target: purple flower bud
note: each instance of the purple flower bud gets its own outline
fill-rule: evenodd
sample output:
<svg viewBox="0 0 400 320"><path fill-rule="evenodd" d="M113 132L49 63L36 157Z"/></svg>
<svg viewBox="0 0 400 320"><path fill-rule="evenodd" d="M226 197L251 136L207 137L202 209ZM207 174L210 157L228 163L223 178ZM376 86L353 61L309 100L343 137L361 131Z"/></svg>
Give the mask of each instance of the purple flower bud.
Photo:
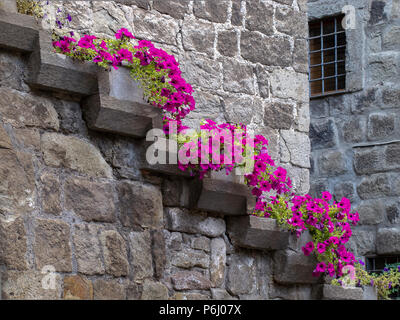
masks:
<svg viewBox="0 0 400 320"><path fill-rule="evenodd" d="M67 20L71 22L72 18L70 14L67 15Z"/></svg>

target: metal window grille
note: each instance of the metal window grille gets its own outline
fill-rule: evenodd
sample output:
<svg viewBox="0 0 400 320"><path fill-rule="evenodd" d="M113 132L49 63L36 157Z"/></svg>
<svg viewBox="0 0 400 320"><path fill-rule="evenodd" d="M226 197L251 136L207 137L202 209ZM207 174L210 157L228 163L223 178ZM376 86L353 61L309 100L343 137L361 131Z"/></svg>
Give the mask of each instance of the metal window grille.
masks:
<svg viewBox="0 0 400 320"><path fill-rule="evenodd" d="M328 95L343 92L345 91L346 81L345 59L346 51L346 33L342 26L343 15L331 17L309 22L309 36L308 40L309 46L309 74L310 96L313 97Z"/></svg>
<svg viewBox="0 0 400 320"><path fill-rule="evenodd" d="M369 273L374 273L379 274L383 272L385 267L388 265L396 264L400 264L400 256L380 256L378 257L374 257L366 258L366 268ZM400 300L400 291L390 294L390 298L394 300Z"/></svg>

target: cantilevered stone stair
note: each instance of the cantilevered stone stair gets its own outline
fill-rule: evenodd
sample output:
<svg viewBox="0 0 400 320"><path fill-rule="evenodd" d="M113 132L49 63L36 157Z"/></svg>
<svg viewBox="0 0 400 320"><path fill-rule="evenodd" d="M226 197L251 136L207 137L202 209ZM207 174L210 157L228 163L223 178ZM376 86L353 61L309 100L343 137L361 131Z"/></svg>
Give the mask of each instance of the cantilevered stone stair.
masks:
<svg viewBox="0 0 400 320"><path fill-rule="evenodd" d="M28 56L29 62L27 81L31 88L72 95L79 98L89 128L93 130L127 136L142 140L142 151L140 155L139 170L160 174L185 177L186 190L181 206L216 213L227 217L228 235L235 246L258 250L272 251L274 255L274 281L283 284L314 284L319 281L311 275L317 261L301 254L300 245L310 238L307 233L300 241L296 242L291 234L278 227L275 220L248 216L254 206L254 198L243 181L243 176L233 174L226 176L224 172L211 173L203 179L190 178L189 174L178 169L177 164L150 164L146 158L146 151L153 142L144 140L149 129L162 127L162 115L160 110L143 100L143 92L136 83L131 80L128 70L122 67L118 70L108 72L89 62L74 61L68 57L53 52L50 33L40 28L33 18L29 16L0 10L0 48L19 52ZM338 289L322 285L323 298L332 299L338 296ZM359 290L347 291L349 298L363 299ZM176 156L176 147L166 144L165 151L171 151Z"/></svg>

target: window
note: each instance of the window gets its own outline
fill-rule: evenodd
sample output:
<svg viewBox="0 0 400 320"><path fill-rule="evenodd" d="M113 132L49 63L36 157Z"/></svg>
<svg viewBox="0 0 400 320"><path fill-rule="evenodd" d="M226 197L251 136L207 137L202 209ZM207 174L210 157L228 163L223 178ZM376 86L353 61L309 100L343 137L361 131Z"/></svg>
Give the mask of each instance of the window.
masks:
<svg viewBox="0 0 400 320"><path fill-rule="evenodd" d="M392 265L400 265L400 256L378 256L380 257L366 258L366 268L369 273L374 273L379 274L383 272L385 267L395 267ZM400 290L390 295L390 298L394 300L400 300Z"/></svg>
<svg viewBox="0 0 400 320"><path fill-rule="evenodd" d="M309 72L310 94L311 97L321 96L344 92L346 85L346 71L345 67L346 45L346 33L342 26L343 15L320 19L309 22Z"/></svg>

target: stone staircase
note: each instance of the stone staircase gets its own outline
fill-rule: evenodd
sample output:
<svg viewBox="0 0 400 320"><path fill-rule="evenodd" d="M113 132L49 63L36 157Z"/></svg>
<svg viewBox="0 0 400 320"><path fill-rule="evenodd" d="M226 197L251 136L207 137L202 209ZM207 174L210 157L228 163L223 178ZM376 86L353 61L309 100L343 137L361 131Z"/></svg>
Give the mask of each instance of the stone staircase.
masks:
<svg viewBox="0 0 400 320"><path fill-rule="evenodd" d="M248 215L254 206L254 199L243 182L243 176L231 175L227 176L223 173L211 173L202 180L192 178L172 164L149 164L145 158L148 142L144 139L149 129L162 127L161 111L143 100L143 92L129 76L127 68L121 68L107 72L91 63L74 61L67 57L53 52L50 34L39 27L32 17L10 12L0 11L0 48L25 54L29 59L29 70L27 81L31 88L57 93L66 93L79 98L89 129L141 139L143 148L140 157L140 169L161 175L182 176L185 180L181 201L181 207L211 212L227 218L227 234L235 246L257 250L274 251L274 281L284 285L307 284L318 284L322 289L322 298L327 299L344 299L355 300L364 299L363 291L359 288L347 289L327 285L311 275L316 263L314 259L304 256L300 250L301 244L310 239L307 234L298 241L288 232L279 228L275 220L256 217ZM180 231L181 224L190 225L194 232L207 233L207 218L196 219L185 213L169 208L166 213L168 230Z"/></svg>

